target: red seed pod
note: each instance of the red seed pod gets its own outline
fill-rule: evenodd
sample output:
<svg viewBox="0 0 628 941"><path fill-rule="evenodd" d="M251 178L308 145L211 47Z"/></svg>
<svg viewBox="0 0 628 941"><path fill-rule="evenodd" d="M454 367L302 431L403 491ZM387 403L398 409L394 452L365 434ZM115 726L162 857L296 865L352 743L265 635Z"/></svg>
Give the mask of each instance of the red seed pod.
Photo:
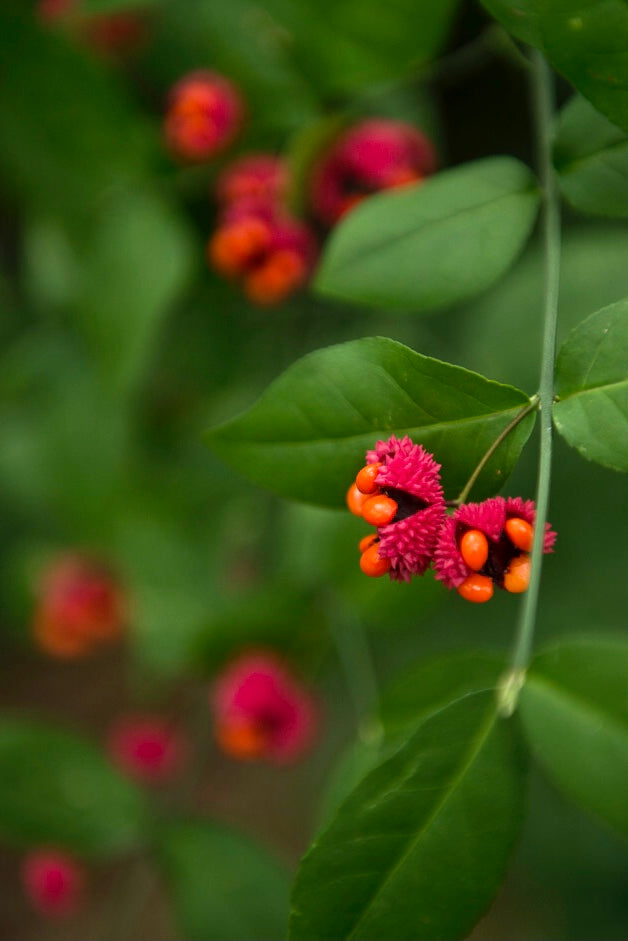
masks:
<svg viewBox="0 0 628 941"><path fill-rule="evenodd" d="M281 249L270 253L263 263L255 267L245 276L244 285L245 294L252 302L261 306L269 306L279 304L288 298L306 279L306 267L304 261L296 251L285 249Z"/></svg>
<svg viewBox="0 0 628 941"><path fill-rule="evenodd" d="M313 214L325 225L332 226L368 194L418 181L433 173L436 168L436 157L432 143L420 130L408 124L384 118L370 118L344 130L321 156L315 167L310 188L310 203Z"/></svg>
<svg viewBox="0 0 628 941"><path fill-rule="evenodd" d="M167 144L175 156L186 161L204 161L210 159L230 145L240 130L244 114L244 104L240 94L231 81L215 72L197 71L184 77L170 91L164 126L164 132Z"/></svg>
<svg viewBox="0 0 628 941"><path fill-rule="evenodd" d="M89 654L102 645L116 640L125 628L127 603L121 588L111 573L99 563L85 556L71 554L55 560L43 574L38 589L38 598L32 621L32 630L36 645L44 652L54 657L65 659L77 658Z"/></svg>
<svg viewBox="0 0 628 941"><path fill-rule="evenodd" d="M124 773L145 783L158 783L170 779L181 769L187 754L187 741L182 731L172 722L160 715L125 715L113 724L107 736L107 750L112 760Z"/></svg>
<svg viewBox="0 0 628 941"><path fill-rule="evenodd" d="M242 654L224 668L214 682L210 695L217 745L231 757L241 760L263 759L279 764L294 762L313 746L319 721L317 704L311 694L273 652L262 650Z"/></svg>
<svg viewBox="0 0 628 941"><path fill-rule="evenodd" d="M64 851L48 848L41 848L30 851L22 860L21 875L24 891L34 908L46 917L63 917L71 915L78 909L83 891L85 879L83 868L70 856Z"/></svg>
<svg viewBox="0 0 628 941"><path fill-rule="evenodd" d="M229 164L219 177L215 186L216 199L222 206L237 204L257 208L264 206L276 207L282 205L288 189L289 175L285 161L273 154L265 154L261 153L244 156Z"/></svg>
<svg viewBox="0 0 628 941"><path fill-rule="evenodd" d="M272 236L270 228L264 220L251 215L220 226L208 242L208 260L214 269L227 277L235 277L243 274L260 258L264 257L271 243Z"/></svg>

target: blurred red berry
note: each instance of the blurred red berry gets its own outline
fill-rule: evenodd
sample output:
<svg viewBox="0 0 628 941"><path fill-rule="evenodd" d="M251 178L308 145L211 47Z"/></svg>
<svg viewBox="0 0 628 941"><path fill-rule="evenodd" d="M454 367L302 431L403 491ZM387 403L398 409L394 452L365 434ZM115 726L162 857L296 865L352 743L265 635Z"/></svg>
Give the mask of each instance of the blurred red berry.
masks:
<svg viewBox="0 0 628 941"><path fill-rule="evenodd" d="M318 724L318 713L313 697L298 681L284 663L273 652L257 651L241 655L226 666L214 682L210 696L215 725L215 735L219 747L231 757L241 760L265 760L280 764L293 762L311 748Z"/></svg>
<svg viewBox="0 0 628 941"><path fill-rule="evenodd" d="M21 878L25 893L33 906L40 914L50 917L61 917L73 914L78 908L82 897L85 880L83 868L66 853L56 849L40 848L32 851L23 858L21 869Z"/></svg>
<svg viewBox="0 0 628 941"><path fill-rule="evenodd" d="M62 26L78 40L83 42L94 50L107 55L123 55L132 51L138 47L146 35L147 25L146 17L136 12L124 12L96 14L84 12L80 0L39 0L36 9L37 16L43 23Z"/></svg>
<svg viewBox="0 0 628 941"><path fill-rule="evenodd" d="M92 559L79 555L67 555L58 559L44 572L38 587L38 598L32 622L32 629L36 644L43 651L57 658L68 659L84 656L100 646L118 638L124 629L126 617L126 600L120 587L108 570Z"/></svg>
<svg viewBox="0 0 628 941"><path fill-rule="evenodd" d="M222 221L209 241L207 248L209 264L220 274L241 279L245 295L256 305L272 305L280 303L306 283L313 266L316 254L315 238L306 224L290 216L279 208L268 206L258 208L254 211L246 204L233 203L224 211Z"/></svg>
<svg viewBox="0 0 628 941"><path fill-rule="evenodd" d="M274 207L282 205L287 194L289 179L288 168L282 159L272 154L252 154L240 158L229 165L218 178L215 187L216 200L225 208L235 204L249 208Z"/></svg>
<svg viewBox="0 0 628 941"><path fill-rule="evenodd" d="M169 721L160 716L148 715L129 715L121 718L111 727L107 739L107 751L114 763L124 772L137 779L148 783L153 782L157 783L169 779L179 771L185 761L187 753L187 743L181 731Z"/></svg>
<svg viewBox="0 0 628 941"><path fill-rule="evenodd" d="M63 17L76 8L77 0L38 0L36 8L36 13L39 19L44 22L51 23Z"/></svg>
<svg viewBox="0 0 628 941"><path fill-rule="evenodd" d="M147 31L147 23L145 18L135 13L120 12L113 14L90 16L81 24L80 32L86 43L93 48L105 54L123 55L137 49L145 38Z"/></svg>
<svg viewBox="0 0 628 941"><path fill-rule="evenodd" d="M182 78L170 91L164 126L165 139L174 156L187 161L202 161L210 159L231 144L241 128L244 114L244 104L239 92L227 78L214 72L196 71Z"/></svg>
<svg viewBox="0 0 628 941"><path fill-rule="evenodd" d="M436 167L436 156L432 143L420 130L406 123L380 118L365 120L343 132L320 158L313 173L309 194L312 214L325 225L332 226L349 210L370 194L409 183L416 183L433 173Z"/></svg>

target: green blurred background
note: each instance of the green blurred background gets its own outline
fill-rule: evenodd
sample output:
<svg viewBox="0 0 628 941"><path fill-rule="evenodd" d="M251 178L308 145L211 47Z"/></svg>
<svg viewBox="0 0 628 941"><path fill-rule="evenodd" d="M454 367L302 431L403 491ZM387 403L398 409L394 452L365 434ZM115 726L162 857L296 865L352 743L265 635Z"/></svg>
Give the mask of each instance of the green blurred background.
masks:
<svg viewBox="0 0 628 941"><path fill-rule="evenodd" d="M293 866L313 835L332 765L355 734L361 712L373 705L370 669L355 622L363 624L379 682L384 683L414 658L456 648L509 649L518 602L501 595L485 608L464 604L428 579L406 586L365 579L358 570L355 544L363 529L349 514L283 503L237 477L202 445L203 429L246 408L273 378L302 354L328 344L369 335L388 335L420 351L534 392L537 384L542 288L541 261L535 240L506 278L475 301L446 312L408 316L331 304L306 291L275 309L256 308L207 268L203 253L216 213L208 192L217 172L237 154L266 149L291 158L303 184L309 142L320 123L339 115L387 115L420 125L435 138L442 167L500 152L533 162L526 79L504 37L475 4L402 2L390 10L371 0L337 3L308 0L191 0L134 4L83 0L84 17L134 7L143 24L141 41L131 49L102 52L73 27L40 25L33 5L6 2L0 12L0 596L2 708L45 716L100 741L111 719L127 708L151 708L185 720L226 657L251 644L285 651L324 702L324 729L315 753L293 769L240 765L220 755L212 743L210 716L194 720L207 760L189 803L194 811L244 830ZM628 922L628 855L623 844L560 798L534 772L523 840L497 904L472 937L617 939ZM559 535L556 553L545 564L537 635L544 640L575 631L623 631L628 597L628 492L624 478L583 460L557 440L550 517ZM86 661L55 663L33 649L29 634L36 571L57 552L77 548L96 553L116 567L133 601L133 619L124 642ZM48 925L31 913L19 889L16 848L1 847L0 933L3 938L185 938L171 911L167 886L149 874L135 912L120 903L132 859L98 864L88 909L64 925ZM168 89L182 74L202 66L217 69L239 84L249 104L249 122L233 150L208 165L179 166L162 146L161 123ZM591 221L565 212L559 340L585 315L628 294L628 232L625 225ZM534 496L536 456L533 439L503 492Z"/></svg>

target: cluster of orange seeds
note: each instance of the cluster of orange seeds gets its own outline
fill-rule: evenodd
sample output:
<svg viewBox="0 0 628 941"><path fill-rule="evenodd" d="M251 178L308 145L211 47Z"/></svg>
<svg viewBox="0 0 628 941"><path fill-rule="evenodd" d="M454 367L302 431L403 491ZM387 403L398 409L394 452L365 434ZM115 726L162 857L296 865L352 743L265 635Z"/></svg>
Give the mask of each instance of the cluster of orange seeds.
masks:
<svg viewBox="0 0 628 941"><path fill-rule="evenodd" d="M477 529L467 529L459 541L459 550L463 560L474 573L468 576L457 588L458 593L466 600L478 603L482 603L491 599L494 592L493 578L486 574L481 574L489 559L489 541L484 533ZM532 547L534 532L532 525L525 520L517 517L512 517L506 520L504 531L513 547L522 551L513 556L503 574L503 588L512 593L522 593L527 589L530 578L530 558L529 553Z"/></svg>
<svg viewBox="0 0 628 941"><path fill-rule="evenodd" d="M386 525L393 521L398 509L397 501L383 493L376 481L381 465L378 461L363 467L357 475L347 494L347 504L352 513L363 518L366 522L377 527ZM389 572L391 565L390 559L381 557L378 550L379 538L378 534L370 534L360 539L359 548L361 554L360 563L361 570L369 577L379 577Z"/></svg>
<svg viewBox="0 0 628 941"><path fill-rule="evenodd" d="M358 473L347 494L347 504L352 513L360 517L372 526L386 526L394 520L398 507L397 502L383 492L376 482L381 466L379 462L364 466ZM361 539L358 547L360 551L360 567L364 573L372 578L378 578L390 571L391 561L379 555L379 536L375 533L371 533Z"/></svg>
<svg viewBox="0 0 628 941"><path fill-rule="evenodd" d="M360 469L346 496L350 511L375 527L377 532L360 539L360 568L367 576L378 577L388 574L391 579L407 581L433 567L435 577L449 589L455 589L462 598L473 603L484 603L492 598L496 588L515 594L525 592L529 586L536 511L534 502L517 497L493 497L478 503L446 504L440 480L440 467L429 452L406 437L400 440L393 436L387 441L379 441L366 455L367 464ZM546 523L543 544L544 553L552 551L557 534Z"/></svg>

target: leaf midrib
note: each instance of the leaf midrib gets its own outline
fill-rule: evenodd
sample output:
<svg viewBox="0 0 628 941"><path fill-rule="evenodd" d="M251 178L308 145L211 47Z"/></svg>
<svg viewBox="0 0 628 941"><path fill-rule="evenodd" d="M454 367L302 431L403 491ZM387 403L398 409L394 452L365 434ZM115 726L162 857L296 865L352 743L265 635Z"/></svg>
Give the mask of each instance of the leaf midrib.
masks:
<svg viewBox="0 0 628 941"><path fill-rule="evenodd" d="M598 160L605 164L605 156L616 150L626 149L626 155L628 158L628 137L623 137L622 139L613 143L597 149L589 153L567 159L564 163L557 159L556 168L560 176L567 176L581 169L583 164L592 163Z"/></svg>
<svg viewBox="0 0 628 941"><path fill-rule="evenodd" d="M525 409L530 400L525 400L512 407L452 421L392 428L377 426L355 434L341 434L335 437L330 435L324 437L299 439L295 440L279 438L270 439L264 438L240 438L235 443L247 446L253 444L292 446L329 443L340 441L349 441L379 434L392 435L415 435L427 430L434 431L446 430L459 425L472 425L477 422L488 421L496 417L509 415ZM218 438L233 444L233 440L220 432L239 423L240 419L235 419L226 425L209 431L210 438Z"/></svg>
<svg viewBox="0 0 628 941"><path fill-rule="evenodd" d="M585 394L591 394L597 392L602 392L606 390L624 386L628 388L628 378L608 383L583 387L571 392L557 396L556 404L558 404L572 398Z"/></svg>
<svg viewBox="0 0 628 941"><path fill-rule="evenodd" d="M489 737L497 718L497 713L495 709L489 712L488 719L481 728L477 740L474 744L468 757L443 796L437 803L420 829L410 842L403 854L390 869L352 929L346 936L348 941L357 941L356 933L372 908L386 887L406 860L414 850L426 832L439 815L452 795L456 792L460 784L472 766Z"/></svg>
<svg viewBox="0 0 628 941"><path fill-rule="evenodd" d="M443 217L438 217L434 219L422 218L415 228L407 229L395 235L386 236L386 249L401 241L412 238L420 234L426 229L434 230L477 211L504 199L516 196L535 195L539 192L535 186L530 185L524 188L506 191L488 200L476 203ZM382 252L382 240L375 242L358 245L358 251L354 251L342 260L341 266L346 270L355 265L356 261L363 262L365 257ZM325 265L321 270L321 275L325 274ZM375 207L371 207L369 212L376 212ZM322 282L324 288L324 278L320 277Z"/></svg>

